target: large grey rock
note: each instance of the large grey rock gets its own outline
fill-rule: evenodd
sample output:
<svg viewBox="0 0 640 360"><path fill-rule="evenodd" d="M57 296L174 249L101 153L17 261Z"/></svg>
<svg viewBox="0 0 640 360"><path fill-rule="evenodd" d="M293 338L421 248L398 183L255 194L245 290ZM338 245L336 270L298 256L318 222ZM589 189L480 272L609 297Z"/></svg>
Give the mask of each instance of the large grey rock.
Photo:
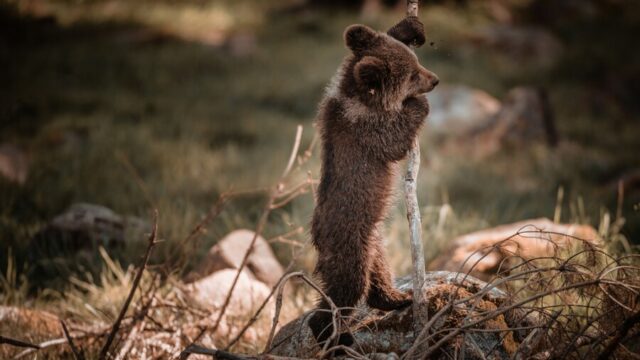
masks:
<svg viewBox="0 0 640 360"><path fill-rule="evenodd" d="M545 143L551 146L555 146L558 140L554 122L553 112L544 90L528 87L516 87L508 92L499 110L493 115L481 122L477 122L472 126L450 138L445 147L448 151L470 153L480 158L490 155L507 148L512 149L525 148L536 143Z"/></svg>
<svg viewBox="0 0 640 360"><path fill-rule="evenodd" d="M223 269L238 269L255 235L254 231L246 230L235 230L227 235L211 248L206 256L193 272L187 275L186 281L190 282L208 275ZM284 274L284 270L282 266L276 258L269 244L262 236L258 236L251 253L248 258L247 267L257 279L270 286L275 285Z"/></svg>
<svg viewBox="0 0 640 360"><path fill-rule="evenodd" d="M473 129L487 124L490 120L499 110L501 105L499 100L482 90L473 88L463 85L443 85L438 87L429 95L430 113L428 118L429 132L438 135L455 135L464 134Z"/></svg>
<svg viewBox="0 0 640 360"><path fill-rule="evenodd" d="M65 246L70 249L93 249L100 245L109 248L124 246L127 239L144 239L144 234L150 231L149 223L135 217L121 216L105 206L83 203L75 203L64 212L53 219L45 228L35 235L34 240L38 246L51 247Z"/></svg>
<svg viewBox="0 0 640 360"><path fill-rule="evenodd" d="M401 310L386 313L371 309L360 303L350 327L357 344L352 347L363 354L388 354L388 356L403 355L412 345L415 339L412 311L411 307ZM463 333L449 340L437 354L435 358L459 357L463 352L466 359L509 359L514 353L523 334L505 330L509 327L516 327L522 323L510 323L511 316L499 316L478 326L475 329L488 329L497 331ZM478 279L458 273L439 271L427 273L424 289L428 303L429 314L433 315L445 306L451 296L459 299L470 296L484 288L486 284ZM320 350L313 337L307 323L310 311L299 318L284 326L274 337L272 355L308 358L316 357ZM463 304L433 324L430 331L435 332L440 329L454 327L470 320L469 316L474 310L483 311L491 311L500 306L507 298L506 293L494 288L489 291L477 301ZM411 279L405 278L398 282L398 288L405 291L411 289Z"/></svg>

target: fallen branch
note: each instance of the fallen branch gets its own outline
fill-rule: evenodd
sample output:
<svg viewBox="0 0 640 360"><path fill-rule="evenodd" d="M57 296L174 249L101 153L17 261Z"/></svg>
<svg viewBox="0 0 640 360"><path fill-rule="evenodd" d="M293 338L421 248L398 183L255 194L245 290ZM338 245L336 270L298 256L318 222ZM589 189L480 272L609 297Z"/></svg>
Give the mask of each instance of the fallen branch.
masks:
<svg viewBox="0 0 640 360"><path fill-rule="evenodd" d="M36 349L40 349L40 346L35 344L30 343L25 341L15 339L2 336L0 336L0 344L6 344L17 347L23 347Z"/></svg>
<svg viewBox="0 0 640 360"><path fill-rule="evenodd" d="M13 359L19 359L36 351L50 347L59 345L67 343L68 341L67 339L63 337L64 338L60 338L49 340L48 340L37 345L36 346L38 347L31 348L24 351L15 356Z"/></svg>
<svg viewBox="0 0 640 360"><path fill-rule="evenodd" d="M604 360L608 359L612 356L616 349L625 338L629 331L636 325L640 322L640 311L636 311L634 314L625 319L618 330L616 336L610 340L606 347L601 353L598 357L598 360Z"/></svg>

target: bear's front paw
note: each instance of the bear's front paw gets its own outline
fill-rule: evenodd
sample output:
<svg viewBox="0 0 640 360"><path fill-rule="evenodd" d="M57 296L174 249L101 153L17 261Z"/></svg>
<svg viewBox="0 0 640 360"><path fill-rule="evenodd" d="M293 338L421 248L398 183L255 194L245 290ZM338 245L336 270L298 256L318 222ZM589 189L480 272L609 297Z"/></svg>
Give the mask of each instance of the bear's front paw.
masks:
<svg viewBox="0 0 640 360"><path fill-rule="evenodd" d="M424 29L424 26L416 16L408 16L402 20L397 24L388 30L387 34L405 44L405 45L419 47L423 45L426 41Z"/></svg>

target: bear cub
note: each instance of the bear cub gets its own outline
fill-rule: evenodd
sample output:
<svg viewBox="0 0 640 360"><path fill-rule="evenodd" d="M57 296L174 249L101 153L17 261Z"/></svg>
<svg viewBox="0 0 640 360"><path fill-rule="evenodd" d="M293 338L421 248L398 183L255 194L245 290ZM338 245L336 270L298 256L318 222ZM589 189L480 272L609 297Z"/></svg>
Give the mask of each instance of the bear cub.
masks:
<svg viewBox="0 0 640 360"><path fill-rule="evenodd" d="M420 65L416 56L409 46L421 46L425 41L423 25L416 17L407 17L384 34L363 25L351 25L345 30L344 39L350 53L343 61L320 105L317 120L322 146L321 180L317 192L317 202L311 225L312 241L318 252L315 275L322 282L324 291L340 310L341 317L348 316L363 297L370 307L386 311L402 308L412 304L411 294L401 292L394 288L390 268L385 259L384 248L379 229L385 217L392 193L396 163L406 157L429 111L429 106L424 94L434 89L438 82L437 76ZM308 324L321 347L333 332L332 318L327 302L320 301ZM354 341L347 333L339 335L338 343L349 347Z"/></svg>

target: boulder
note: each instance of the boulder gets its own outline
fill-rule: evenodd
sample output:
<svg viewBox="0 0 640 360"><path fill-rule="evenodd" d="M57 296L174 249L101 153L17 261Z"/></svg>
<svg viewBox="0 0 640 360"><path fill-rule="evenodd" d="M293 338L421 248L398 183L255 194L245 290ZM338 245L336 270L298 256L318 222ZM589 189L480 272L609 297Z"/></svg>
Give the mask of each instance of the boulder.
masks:
<svg viewBox="0 0 640 360"><path fill-rule="evenodd" d="M106 248L123 247L127 239L144 239L144 234L150 231L150 227L148 223L138 218L118 215L110 209L103 206L83 203L75 203L61 214L57 216L34 237L35 244L41 248L58 248L62 247L70 249L94 249L101 245Z"/></svg>
<svg viewBox="0 0 640 360"><path fill-rule="evenodd" d="M541 89L526 87L516 87L508 92L499 110L493 115L481 122L477 121L474 126L463 132L459 132L457 137L450 139L446 145L448 151L462 151L481 158L495 153L506 148L511 149L525 148L535 143L545 143L552 147L556 145L558 140L552 110L545 91Z"/></svg>
<svg viewBox="0 0 640 360"><path fill-rule="evenodd" d="M220 308L223 304L237 274L237 270L233 269L225 269L216 272L208 276L187 285L187 291L192 299L196 301L199 305L205 308ZM246 271L242 271L235 286L227 311L228 314L234 314L247 312L251 311L254 307L259 306L270 293L271 289L263 283L255 279L251 274Z"/></svg>
<svg viewBox="0 0 640 360"><path fill-rule="evenodd" d="M256 233L249 230L235 230L227 235L211 248L206 256L192 273L188 274L185 280L189 282L196 280L222 269L238 269ZM255 278L270 286L274 286L284 274L284 270L282 266L276 258L270 246L262 236L258 236L255 243L252 251L248 258L247 267L253 274Z"/></svg>
<svg viewBox="0 0 640 360"><path fill-rule="evenodd" d="M213 337L210 344L215 345L213 339L227 338L231 335L236 334L247 322L272 291L269 287L256 279L247 271L242 271L239 277L227 307L215 334L209 334ZM223 269L194 282L186 285L186 295L201 308L212 311L211 316L202 320L201 326L213 326L223 305L237 273L237 269ZM273 298L259 316L263 319L270 319L273 315ZM245 340L257 340L257 334L253 330L246 333ZM198 328L191 325L185 327L191 331Z"/></svg>
<svg viewBox="0 0 640 360"><path fill-rule="evenodd" d="M23 185L27 178L29 169L29 163L27 154L19 148L14 145L5 143L0 145L0 176L2 176L8 180Z"/></svg>
<svg viewBox="0 0 640 360"><path fill-rule="evenodd" d="M567 224L557 224L546 218L537 218L499 226L475 232L461 236L453 240L449 251L445 251L430 263L428 269L453 271L468 272L480 278L487 279L493 276L499 270L506 270L510 266L508 260L512 255L517 254L526 259L541 257L553 256L555 251L581 245L581 241L575 238L583 239L594 245L598 245L601 241L597 231L592 227L587 225Z"/></svg>
<svg viewBox="0 0 640 360"><path fill-rule="evenodd" d="M412 307L386 313L371 309L360 303L349 327L357 344L352 347L362 354L369 354L376 358L391 358L403 355L412 345L416 336L413 329ZM515 352L524 335L506 329L532 323L532 317L504 316L500 315L489 321L479 324L477 329L495 330L463 333L450 339L433 358L438 359L453 355L459 355L469 359L509 359ZM447 304L450 297L461 299L476 293L487 284L470 276L451 272L440 271L427 273L424 289L429 309L429 314L434 315ZM313 358L318 356L319 349L307 324L310 311L281 328L274 338L271 355L302 358ZM442 329L454 327L468 321L472 313L477 315L477 311L489 311L494 310L507 299L507 295L500 290L494 288L477 301L462 304L453 311L434 323L431 329L432 333ZM412 289L411 278L403 278L398 281L397 287L404 291ZM524 319L515 324L515 318Z"/></svg>
<svg viewBox="0 0 640 360"><path fill-rule="evenodd" d="M430 112L428 119L429 127L429 132L438 135L458 135L467 133L473 129L485 125L500 110L500 101L495 98L483 90L473 88L463 85L443 85L436 88L433 92L429 94Z"/></svg>

